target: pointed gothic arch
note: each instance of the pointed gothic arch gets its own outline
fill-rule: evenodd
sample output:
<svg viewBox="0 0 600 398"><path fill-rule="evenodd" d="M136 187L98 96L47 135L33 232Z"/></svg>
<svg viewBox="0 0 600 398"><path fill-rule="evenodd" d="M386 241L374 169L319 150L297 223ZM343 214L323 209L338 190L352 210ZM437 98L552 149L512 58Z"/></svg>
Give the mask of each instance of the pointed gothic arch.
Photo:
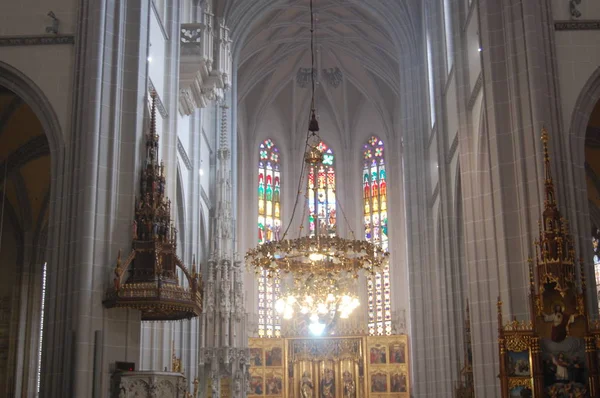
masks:
<svg viewBox="0 0 600 398"><path fill-rule="evenodd" d="M0 383L0 395L15 396L34 396L39 390L39 383L45 372L40 372L41 360L41 333L44 323L41 317L43 305L42 298L46 277L46 262L50 273L56 266L50 258L55 251L47 251L47 247L58 247L59 225L56 221L61 218L62 173L64 158L64 139L57 115L41 89L23 73L10 65L0 61L0 95L10 98L9 105L0 110L0 138L3 143L0 158L0 195L3 207L9 206L11 188L15 193L13 207L19 207L22 211L14 213L16 225L23 230L21 245L15 248L18 252L16 274L9 305L2 307L10 312L10 318L20 326L9 333L21 336L13 341L9 337L6 367L7 383ZM40 189L38 195L32 194L34 173L42 177L35 186ZM24 144L14 146L19 140L12 139L10 135L28 138Z"/></svg>

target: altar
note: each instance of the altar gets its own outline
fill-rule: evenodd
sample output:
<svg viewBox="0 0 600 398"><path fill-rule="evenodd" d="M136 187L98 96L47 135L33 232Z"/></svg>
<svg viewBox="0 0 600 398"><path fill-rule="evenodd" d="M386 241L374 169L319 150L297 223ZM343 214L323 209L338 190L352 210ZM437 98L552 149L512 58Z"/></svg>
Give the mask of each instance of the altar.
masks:
<svg viewBox="0 0 600 398"><path fill-rule="evenodd" d="M248 397L293 398L331 398L335 397L352 398L370 397L375 398L408 398L410 394L410 383L408 359L408 337L404 334L390 336L368 336L273 338L258 338L250 339L250 381L248 385Z"/></svg>

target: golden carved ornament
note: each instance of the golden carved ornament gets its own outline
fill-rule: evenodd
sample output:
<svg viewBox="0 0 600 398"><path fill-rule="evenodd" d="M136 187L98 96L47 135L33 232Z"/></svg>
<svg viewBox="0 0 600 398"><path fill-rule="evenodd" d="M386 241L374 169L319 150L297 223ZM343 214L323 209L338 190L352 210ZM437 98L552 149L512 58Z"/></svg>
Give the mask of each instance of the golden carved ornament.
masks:
<svg viewBox="0 0 600 398"><path fill-rule="evenodd" d="M532 380L529 378L509 378L508 381L508 389L510 390L516 387L526 387L531 388L532 386Z"/></svg>
<svg viewBox="0 0 600 398"><path fill-rule="evenodd" d="M585 304L583 295L577 295L577 302L576 307L577 315L582 316L586 315L585 314Z"/></svg>
<svg viewBox="0 0 600 398"><path fill-rule="evenodd" d="M176 356L175 351L175 343L176 342L172 341L172 372L179 373L183 373L182 364L181 359Z"/></svg>
<svg viewBox="0 0 600 398"><path fill-rule="evenodd" d="M597 348L598 342L598 337L600 336L585 336L585 349L586 353L591 352L595 352Z"/></svg>
<svg viewBox="0 0 600 398"><path fill-rule="evenodd" d="M498 341L500 349L500 354L504 354L506 351L505 339L499 336Z"/></svg>
<svg viewBox="0 0 600 398"><path fill-rule="evenodd" d="M538 337L531 337L530 344L530 349L532 354L537 354L541 352L540 344L540 338Z"/></svg>
<svg viewBox="0 0 600 398"><path fill-rule="evenodd" d="M529 350L531 346L531 337L524 335L510 335L505 337L505 344L506 350L514 352L521 352Z"/></svg>
<svg viewBox="0 0 600 398"><path fill-rule="evenodd" d="M533 323L530 321L522 321L514 320L512 321L507 323L504 327L504 331L507 332L528 332L533 330Z"/></svg>

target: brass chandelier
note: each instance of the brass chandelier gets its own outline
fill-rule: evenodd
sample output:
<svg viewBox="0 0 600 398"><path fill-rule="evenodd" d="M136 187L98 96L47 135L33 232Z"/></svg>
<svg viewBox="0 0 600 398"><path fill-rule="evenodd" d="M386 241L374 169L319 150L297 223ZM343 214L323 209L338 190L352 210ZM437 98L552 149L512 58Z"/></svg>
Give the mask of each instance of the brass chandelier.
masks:
<svg viewBox="0 0 600 398"><path fill-rule="evenodd" d="M287 275L291 275L292 280L276 303L274 308L287 320L292 319L298 313L309 320L309 328L312 334L319 335L328 332L340 318L347 318L360 304L355 284L360 274L372 275L382 271L389 261L389 254L378 246L364 240L346 239L332 234L315 221L314 230L305 236L301 236L304 227L300 227L300 235L294 239L285 239L296 212L295 204L289 224L280 240L266 242L248 251L245 257L247 266L255 271L257 276L265 276L270 279L275 278L283 279ZM308 169L322 164L324 159L315 108L314 49L314 27L313 4L310 0L311 26L312 97L309 126L306 139L302 170L299 183L301 187ZM300 189L296 198L297 205L302 199ZM308 206L308 191L304 201L306 213ZM349 227L352 237L354 232ZM318 189L314 187L308 189Z"/></svg>

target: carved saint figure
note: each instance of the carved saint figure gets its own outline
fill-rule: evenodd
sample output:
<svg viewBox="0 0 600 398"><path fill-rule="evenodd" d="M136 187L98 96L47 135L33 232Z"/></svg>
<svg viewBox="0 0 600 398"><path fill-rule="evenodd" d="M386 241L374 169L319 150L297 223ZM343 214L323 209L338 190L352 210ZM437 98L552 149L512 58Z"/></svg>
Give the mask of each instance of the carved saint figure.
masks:
<svg viewBox="0 0 600 398"><path fill-rule="evenodd" d="M545 322L551 322L552 324L551 338L553 342L559 343L565 340L568 334L569 325L573 323L575 318L574 313L573 315L565 314L563 305L559 303L554 305L554 313L550 314L543 314Z"/></svg>
<svg viewBox="0 0 600 398"><path fill-rule="evenodd" d="M325 369L324 371L323 378L321 382L321 398L333 398L335 393L335 385L334 374L332 369Z"/></svg>
<svg viewBox="0 0 600 398"><path fill-rule="evenodd" d="M313 392L314 386L309 372L305 371L303 374L301 381L300 394L302 398L313 398Z"/></svg>
<svg viewBox="0 0 600 398"><path fill-rule="evenodd" d="M354 380L351 374L347 369L343 374L343 398L355 398L356 396L356 388Z"/></svg>

